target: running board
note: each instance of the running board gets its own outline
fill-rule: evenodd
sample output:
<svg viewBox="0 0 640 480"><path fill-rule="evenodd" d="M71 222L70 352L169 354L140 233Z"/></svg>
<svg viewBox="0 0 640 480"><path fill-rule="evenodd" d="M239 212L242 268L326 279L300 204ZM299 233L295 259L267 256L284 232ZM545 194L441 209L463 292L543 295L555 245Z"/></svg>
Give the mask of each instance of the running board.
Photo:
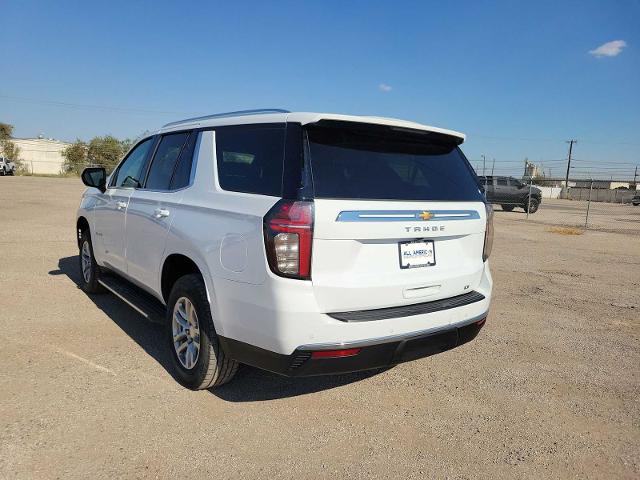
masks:
<svg viewBox="0 0 640 480"><path fill-rule="evenodd" d="M148 320L155 323L164 323L166 314L166 309L164 305L154 297L143 290L124 279L113 275L104 275L98 281L103 287L112 293Z"/></svg>

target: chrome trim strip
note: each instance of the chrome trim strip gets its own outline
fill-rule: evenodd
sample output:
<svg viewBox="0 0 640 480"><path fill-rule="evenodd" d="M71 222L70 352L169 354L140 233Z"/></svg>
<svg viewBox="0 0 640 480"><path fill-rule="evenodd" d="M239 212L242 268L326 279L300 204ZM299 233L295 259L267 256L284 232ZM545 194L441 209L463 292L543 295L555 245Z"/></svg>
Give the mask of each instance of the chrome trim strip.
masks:
<svg viewBox="0 0 640 480"><path fill-rule="evenodd" d="M417 221L421 222L428 221L443 221L462 220L481 219L480 214L475 210L376 210L366 210L362 211L343 211L339 213L336 219L337 222L388 222L411 221ZM431 218L425 220L419 216L425 212L432 214Z"/></svg>
<svg viewBox="0 0 640 480"><path fill-rule="evenodd" d="M456 323L408 333L383 337L348 342L311 344L300 346L296 350L310 351L327 350L332 350L346 348L355 348L387 343L398 341L404 341L419 337L446 331L455 328L463 327L481 320L488 316L488 311L471 319L464 320Z"/></svg>

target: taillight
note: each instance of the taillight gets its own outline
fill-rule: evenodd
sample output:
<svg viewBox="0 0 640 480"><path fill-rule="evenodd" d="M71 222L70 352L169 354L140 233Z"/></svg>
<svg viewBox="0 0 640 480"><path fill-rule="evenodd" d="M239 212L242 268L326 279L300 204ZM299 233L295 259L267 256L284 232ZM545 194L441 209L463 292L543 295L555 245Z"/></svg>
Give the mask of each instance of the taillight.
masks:
<svg viewBox="0 0 640 480"><path fill-rule="evenodd" d="M486 261L489 257L491 253L492 249L494 235L493 218L493 209L490 203L485 203L486 211L486 226L484 243L483 256L483 261Z"/></svg>
<svg viewBox="0 0 640 480"><path fill-rule="evenodd" d="M311 252L313 236L313 202L288 200L283 199L277 202L265 216L263 224L265 244L268 262L271 269L277 275L294 278L305 279L310 279L311 261Z"/></svg>

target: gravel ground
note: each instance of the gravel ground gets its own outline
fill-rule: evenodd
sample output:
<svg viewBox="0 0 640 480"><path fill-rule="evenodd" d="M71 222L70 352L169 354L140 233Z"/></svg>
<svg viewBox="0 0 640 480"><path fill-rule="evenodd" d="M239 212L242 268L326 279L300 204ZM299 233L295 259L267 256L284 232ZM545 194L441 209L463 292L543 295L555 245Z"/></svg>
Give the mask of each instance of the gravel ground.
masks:
<svg viewBox="0 0 640 480"><path fill-rule="evenodd" d="M292 380L244 367L233 383L213 392L191 392L180 387L167 370L167 358L158 340L159 330L111 295L87 296L75 286L79 275L74 238L74 215L82 188L78 179L2 177L0 181L0 393L0 478L270 478L640 478L640 235L590 231L578 236L558 235L542 224L523 221L523 214L496 212L496 243L491 261L495 282L495 295L489 321L476 340L457 349L381 372Z"/></svg>

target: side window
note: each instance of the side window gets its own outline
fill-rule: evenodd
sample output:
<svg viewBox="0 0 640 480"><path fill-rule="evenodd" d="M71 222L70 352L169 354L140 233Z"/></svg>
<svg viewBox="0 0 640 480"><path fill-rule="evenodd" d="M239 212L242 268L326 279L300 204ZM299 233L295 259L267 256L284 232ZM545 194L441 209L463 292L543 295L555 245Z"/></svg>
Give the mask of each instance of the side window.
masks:
<svg viewBox="0 0 640 480"><path fill-rule="evenodd" d="M175 169L173 175L170 185L170 189L173 190L186 187L189 183L191 173L193 157L198 134L199 133L193 132L189 137L186 144L182 150Z"/></svg>
<svg viewBox="0 0 640 480"><path fill-rule="evenodd" d="M156 190L168 190L176 165L178 158L189 135L189 132L184 133L169 134L162 137L154 155L146 182L145 188Z"/></svg>
<svg viewBox="0 0 640 480"><path fill-rule="evenodd" d="M136 188L141 186L142 176L144 172L145 163L149 150L153 143L153 138L149 138L134 148L118 169L115 180L111 185L117 187L127 187Z"/></svg>
<svg viewBox="0 0 640 480"><path fill-rule="evenodd" d="M281 127L263 126L245 126L241 127L225 127L216 129L216 150L219 185L225 190L276 196L280 196L282 191L282 180L284 153L285 129Z"/></svg>
<svg viewBox="0 0 640 480"><path fill-rule="evenodd" d="M497 181L497 185L500 186L506 186L508 185L507 180L506 178L498 178Z"/></svg>

